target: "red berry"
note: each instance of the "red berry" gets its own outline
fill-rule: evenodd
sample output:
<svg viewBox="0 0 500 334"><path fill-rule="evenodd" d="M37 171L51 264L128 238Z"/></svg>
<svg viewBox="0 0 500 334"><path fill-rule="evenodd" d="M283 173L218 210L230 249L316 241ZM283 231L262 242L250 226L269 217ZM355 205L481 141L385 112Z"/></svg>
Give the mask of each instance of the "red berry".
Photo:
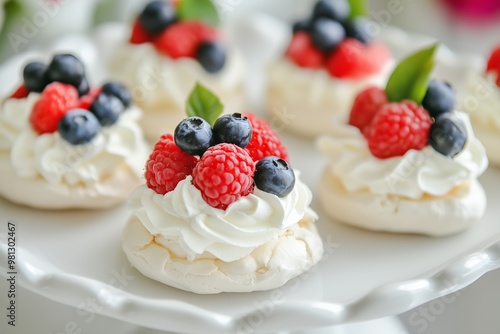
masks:
<svg viewBox="0 0 500 334"><path fill-rule="evenodd" d="M147 32L139 22L137 19L133 24L129 41L132 44L140 44L144 43L149 42L152 40L152 36Z"/></svg>
<svg viewBox="0 0 500 334"><path fill-rule="evenodd" d="M44 90L39 100L35 104L30 116L30 121L34 130L40 134L47 133L51 133L57 130L59 121L66 113L68 111L77 107L78 105L78 91L74 86L57 82L55 82L48 85Z"/></svg>
<svg viewBox="0 0 500 334"><path fill-rule="evenodd" d="M286 149L278 135L265 120L257 118L253 113L244 114L248 119L252 128L252 137L249 143L245 148L245 149L254 161L258 161L267 156L276 156L288 162L288 154Z"/></svg>
<svg viewBox="0 0 500 334"><path fill-rule="evenodd" d="M409 149L422 150L427 144L429 135L429 131L432 123L431 117L425 109L412 101L406 100L396 103L390 103L383 106L373 119L371 123L366 129L365 133L371 153L376 157L382 159L404 155Z"/></svg>
<svg viewBox="0 0 500 334"><path fill-rule="evenodd" d="M99 88L94 88L89 91L89 93L80 97L79 102L78 108L89 110L96 97L101 93L101 89Z"/></svg>
<svg viewBox="0 0 500 334"><path fill-rule="evenodd" d="M152 153L146 165L145 175L147 186L159 194L165 194L173 190L177 185L181 181L191 174L198 160L198 157L186 154L177 147L171 134L166 134L161 136L159 140L155 145Z"/></svg>
<svg viewBox="0 0 500 334"><path fill-rule="evenodd" d="M16 90L10 97L11 98L17 99L21 99L25 98L29 95L29 91L24 84L21 84Z"/></svg>
<svg viewBox="0 0 500 334"><path fill-rule="evenodd" d="M210 26L201 22L189 21L181 21L171 25L161 33L161 34L154 38L153 42L158 51L174 59L185 57L195 58L199 45L203 42L217 39L217 31Z"/></svg>
<svg viewBox="0 0 500 334"><path fill-rule="evenodd" d="M496 84L500 87L500 45L493 50L493 51L487 63L487 67L486 72L496 72L497 76Z"/></svg>
<svg viewBox="0 0 500 334"><path fill-rule="evenodd" d="M358 94L354 101L351 111L349 120L349 124L358 127L362 131L364 131L365 127L369 125L373 118L376 114L388 101L386 94L384 90L376 86L372 86L364 90Z"/></svg>
<svg viewBox="0 0 500 334"><path fill-rule="evenodd" d="M366 45L357 40L350 38L346 38L335 50L327 61L327 67L330 74L335 77L340 78L348 78L353 79L362 78L379 72L387 63L391 56L386 47L380 43L373 43Z"/></svg>
<svg viewBox="0 0 500 334"><path fill-rule="evenodd" d="M321 68L324 66L326 58L324 53L314 45L312 41L310 36L306 32L300 31L294 34L291 42L286 52L286 56L293 60L298 66L308 68L315 68L313 69Z"/></svg>
<svg viewBox="0 0 500 334"><path fill-rule="evenodd" d="M253 176L255 169L255 165L253 160L245 150L233 144L223 143L211 147L204 153L200 161L193 170L193 183L201 192L203 198L207 203L213 207L225 210L232 203L241 197L246 196L252 192L253 188Z"/></svg>

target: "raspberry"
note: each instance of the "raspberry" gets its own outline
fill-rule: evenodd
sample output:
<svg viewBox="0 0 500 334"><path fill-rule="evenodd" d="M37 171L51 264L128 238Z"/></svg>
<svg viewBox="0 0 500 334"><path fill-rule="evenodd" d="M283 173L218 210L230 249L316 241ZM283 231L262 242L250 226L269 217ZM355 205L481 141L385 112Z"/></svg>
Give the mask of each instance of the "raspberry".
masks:
<svg viewBox="0 0 500 334"><path fill-rule="evenodd" d="M101 93L101 89L99 88L94 88L89 91L89 93L81 97L80 96L78 108L89 110L96 97Z"/></svg>
<svg viewBox="0 0 500 334"><path fill-rule="evenodd" d="M51 133L57 131L59 120L71 109L78 107L78 94L77 90L74 86L57 82L55 82L48 85L44 90L39 100L35 104L30 116L30 121L34 130L40 134L47 133Z"/></svg>
<svg viewBox="0 0 500 334"><path fill-rule="evenodd" d="M386 94L384 90L378 87L373 86L364 90L358 94L354 101L351 111L349 120L349 124L357 127L363 132L365 127L369 125L373 118L376 114L388 101Z"/></svg>
<svg viewBox="0 0 500 334"><path fill-rule="evenodd" d="M288 154L286 149L278 135L265 120L257 118L253 113L243 115L247 117L252 127L252 137L249 143L245 148L245 149L254 161L258 161L267 156L276 156L288 162Z"/></svg>
<svg viewBox="0 0 500 334"><path fill-rule="evenodd" d="M217 38L217 32L211 27L201 22L187 21L181 21L171 25L161 33L161 34L154 38L153 42L158 51L174 59L184 57L195 58L199 46L202 42L214 40Z"/></svg>
<svg viewBox="0 0 500 334"><path fill-rule="evenodd" d="M183 152L177 147L171 134L166 134L161 136L159 140L155 145L152 153L146 165L145 175L147 186L159 194L163 195L175 189L178 183L192 173L192 171L198 161L197 157L189 155Z"/></svg>
<svg viewBox="0 0 500 334"><path fill-rule="evenodd" d="M152 37L144 28L139 22L137 19L133 24L129 41L132 44L140 44L148 42L152 41Z"/></svg>
<svg viewBox="0 0 500 334"><path fill-rule="evenodd" d="M381 70L390 58L390 54L386 47L380 43L373 43L366 45L355 39L349 38L345 38L335 50L327 61L327 69L332 76L339 78L346 78L355 79L365 77L376 73Z"/></svg>
<svg viewBox="0 0 500 334"><path fill-rule="evenodd" d="M322 68L324 66L326 58L323 52L314 45L309 34L303 31L299 31L294 34L291 42L286 52L286 56L293 60L297 65L301 67L317 69L318 68Z"/></svg>
<svg viewBox="0 0 500 334"><path fill-rule="evenodd" d="M211 147L205 152L200 161L193 170L193 183L201 192L203 198L210 206L224 210L232 203L242 196L246 196L252 192L253 188L253 176L255 169L255 163L245 150L233 144L223 143Z"/></svg>
<svg viewBox="0 0 500 334"><path fill-rule="evenodd" d="M500 45L495 48L490 56L489 60L488 60L486 72L496 72L497 76L496 84L500 87Z"/></svg>
<svg viewBox="0 0 500 334"><path fill-rule="evenodd" d="M25 98L29 95L29 91L24 84L21 84L16 90L10 97L11 98L17 99L21 99Z"/></svg>
<svg viewBox="0 0 500 334"><path fill-rule="evenodd" d="M371 153L376 157L382 159L404 155L409 149L422 150L427 144L430 129L432 122L431 118L427 111L422 107L411 101L405 100L401 102L385 104L375 116L370 124L366 129L365 133Z"/></svg>

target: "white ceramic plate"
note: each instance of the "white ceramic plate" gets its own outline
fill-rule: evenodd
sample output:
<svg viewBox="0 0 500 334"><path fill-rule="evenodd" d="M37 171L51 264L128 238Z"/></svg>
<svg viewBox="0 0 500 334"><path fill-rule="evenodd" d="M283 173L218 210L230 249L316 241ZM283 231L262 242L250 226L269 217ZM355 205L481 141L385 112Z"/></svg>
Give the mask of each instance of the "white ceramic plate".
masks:
<svg viewBox="0 0 500 334"><path fill-rule="evenodd" d="M326 218L315 200L313 206L322 218L317 223L325 243L326 253L324 259L317 267L280 288L272 291L242 294L197 295L168 287L144 277L129 265L121 249L120 234L129 213L124 205L110 210L93 212L77 211L52 212L29 209L0 200L0 238L1 274L6 276L7 238L7 221L15 221L17 226L17 283L22 286L46 298L75 307L80 321L87 321L96 313L149 328L184 333L262 333L292 329L297 330L379 318L404 312L421 304L467 286L486 272L500 267L500 207L495 204L500 202L500 170L492 168L480 179L487 192L490 204L484 219L468 231L454 236L438 239L412 235L397 235L370 232L336 224ZM315 190L326 161L313 147L313 142L301 139L282 133L282 138L289 149L294 167L302 171L302 179ZM90 61L98 58L93 47L70 38L58 44L57 48L74 49ZM0 69L0 82L13 77L26 55L21 55ZM394 47L402 48L402 43L417 40L390 30L403 38ZM441 70L453 75L458 72L451 65Z"/></svg>

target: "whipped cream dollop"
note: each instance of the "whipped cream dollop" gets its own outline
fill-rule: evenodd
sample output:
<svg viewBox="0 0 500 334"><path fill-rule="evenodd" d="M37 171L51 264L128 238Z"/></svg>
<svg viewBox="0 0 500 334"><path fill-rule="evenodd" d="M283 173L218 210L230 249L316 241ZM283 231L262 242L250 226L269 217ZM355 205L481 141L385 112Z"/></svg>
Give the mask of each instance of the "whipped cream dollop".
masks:
<svg viewBox="0 0 500 334"><path fill-rule="evenodd" d="M158 194L144 185L137 188L131 195L129 201L132 210L149 232L153 235L162 237L167 240L173 240L172 244L178 245L178 249L173 250L177 256L185 257L189 260L215 257L227 262L235 261L248 255L257 247L275 238L287 228L297 223L306 216L315 220L317 215L308 207L312 199L312 194L307 186L299 180L297 175L296 183L292 192L283 198L262 191L256 188L252 194L242 197L230 205L224 210L213 208L204 201L199 190L193 185L191 175L181 181L174 190L164 195Z"/></svg>
<svg viewBox="0 0 500 334"><path fill-rule="evenodd" d="M361 79L341 79L333 77L324 69L308 69L299 67L286 58L282 58L271 65L268 72L269 85L267 93L266 105L267 111L273 115L271 121L285 127L302 135L314 137L320 134L331 134L330 128L333 123L346 123L354 99L360 91L372 85L380 87L384 86L393 67L394 61L390 60L378 73Z"/></svg>
<svg viewBox="0 0 500 334"><path fill-rule="evenodd" d="M134 107L127 109L120 117L117 123L109 127L102 127L100 132L91 142L81 145L71 145L62 138L58 132L42 134L37 134L30 125L29 118L34 103L38 100L40 95L36 93L30 93L26 99L9 99L4 102L0 116L0 151L10 152L10 161L18 176L24 178L42 178L51 184L65 184L70 186L81 185L89 187L94 186L103 180L114 175L118 168L128 167L138 180L142 177L144 164L148 155L146 146L143 140L142 132L137 123L141 111Z"/></svg>
<svg viewBox="0 0 500 334"><path fill-rule="evenodd" d="M130 36L129 28L124 26L108 26L105 33L115 41L103 41L107 43L114 43L115 49L111 51L110 59L108 67L109 76L126 84L131 89L135 101L146 111L158 111L176 108L184 111L186 99L196 82L200 82L210 88L221 98L222 102L236 93L240 94L244 80L245 69L243 57L236 49L228 49L226 64L220 72L213 74L206 72L196 59L186 58L172 59L159 53L151 43L135 44L130 44L124 36Z"/></svg>
<svg viewBox="0 0 500 334"><path fill-rule="evenodd" d="M500 87L496 86L497 73L488 73L484 74L474 71L467 77L466 90L459 95L461 104L463 108L470 116L474 124L475 122L479 123L483 126L491 129L496 132L500 133Z"/></svg>
<svg viewBox="0 0 500 334"><path fill-rule="evenodd" d="M479 176L486 170L488 163L484 147L474 135L468 116L461 112L456 112L466 125L468 139L463 151L453 158L442 155L429 146L421 150L410 150L403 156L384 159L378 159L371 154L366 140L358 128L341 124L333 128L334 136L324 136L318 139L317 144L318 148L330 157L332 162L329 166L329 170L349 192L368 191L373 194L402 196L412 199L421 199L424 195L437 196L444 196L458 186L465 185Z"/></svg>

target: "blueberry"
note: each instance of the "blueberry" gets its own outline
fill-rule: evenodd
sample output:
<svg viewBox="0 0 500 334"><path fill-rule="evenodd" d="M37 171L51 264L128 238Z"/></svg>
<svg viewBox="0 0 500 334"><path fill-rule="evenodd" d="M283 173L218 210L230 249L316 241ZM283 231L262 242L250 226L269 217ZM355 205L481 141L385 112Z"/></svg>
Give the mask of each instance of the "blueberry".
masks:
<svg viewBox="0 0 500 334"><path fill-rule="evenodd" d="M462 151L467 141L467 133L465 124L455 113L444 113L439 116L431 127L429 137L429 144L438 152L446 156L453 157Z"/></svg>
<svg viewBox="0 0 500 334"><path fill-rule="evenodd" d="M336 21L343 22L347 20L351 10L349 2L346 0L321 0L316 3L313 9L313 17L316 18L324 17L329 18Z"/></svg>
<svg viewBox="0 0 500 334"><path fill-rule="evenodd" d="M110 126L114 124L118 119L120 115L125 109L123 104L117 97L101 92L93 102L89 109L96 117L99 121L102 126Z"/></svg>
<svg viewBox="0 0 500 334"><path fill-rule="evenodd" d="M174 139L177 146L183 151L188 154L202 156L205 151L212 145L212 141L213 135L211 126L207 121L199 117L189 117L179 123L174 132Z"/></svg>
<svg viewBox="0 0 500 334"><path fill-rule="evenodd" d="M340 42L344 39L345 35L345 31L342 25L335 21L325 18L320 18L315 20L311 28L311 38L314 45L320 49L327 52L332 50L337 47Z"/></svg>
<svg viewBox="0 0 500 334"><path fill-rule="evenodd" d="M48 67L48 76L51 81L57 81L63 83L70 84L77 88L78 88L80 84L84 78L85 72L84 66L80 60L74 56L70 54L61 54L54 56L51 62Z"/></svg>
<svg viewBox="0 0 500 334"><path fill-rule="evenodd" d="M224 47L221 43L211 41L207 41L200 44L197 50L196 57L201 65L207 72L212 73L216 73L220 71L224 67L226 60L226 51Z"/></svg>
<svg viewBox="0 0 500 334"><path fill-rule="evenodd" d="M301 31L309 31L311 25L311 21L309 20L301 20L303 21L298 21L293 24L292 28L292 32L295 33Z"/></svg>
<svg viewBox="0 0 500 334"><path fill-rule="evenodd" d="M40 62L31 62L25 66L23 72L23 76L25 87L30 91L39 93L43 91L46 86L49 82L47 75L47 66Z"/></svg>
<svg viewBox="0 0 500 334"><path fill-rule="evenodd" d="M370 20L363 17L358 17L351 21L347 21L343 23L345 31L347 37L353 38L365 44L369 44L373 39L373 33L370 33L370 24L373 24Z"/></svg>
<svg viewBox="0 0 500 334"><path fill-rule="evenodd" d="M105 84L102 86L102 92L116 97L121 101L125 108L127 108L131 105L132 101L132 97L131 93L128 89L128 88L123 85L119 83L114 82L110 82Z"/></svg>
<svg viewBox="0 0 500 334"><path fill-rule="evenodd" d="M89 83L88 82L86 78L85 78L81 81L80 85L77 88L78 93L80 97L89 93L90 89Z"/></svg>
<svg viewBox="0 0 500 334"><path fill-rule="evenodd" d="M246 147L250 141L252 136L252 128L250 123L247 118L248 117L244 117L239 113L235 113L231 115L225 115L218 118L213 127L214 139L215 143L231 143L236 145L242 148Z"/></svg>
<svg viewBox="0 0 500 334"><path fill-rule="evenodd" d="M295 184L295 176L292 168L284 160L274 156L267 156L257 162L254 177L254 181L257 188L265 192L273 194L279 197L283 197L289 194L292 190Z"/></svg>
<svg viewBox="0 0 500 334"><path fill-rule="evenodd" d="M98 133L100 128L99 123L95 115L88 111L83 109L74 109L67 112L58 123L58 130L62 138L73 145L78 145L90 142Z"/></svg>
<svg viewBox="0 0 500 334"><path fill-rule="evenodd" d="M161 0L149 2L140 14L138 19L143 28L152 35L156 35L162 32L166 27L175 22L176 18L176 14L175 9L171 3Z"/></svg>
<svg viewBox="0 0 500 334"><path fill-rule="evenodd" d="M431 79L429 82L428 87L426 93L422 102L422 106L427 110L432 117L437 118L442 114L450 111L454 108L456 101L456 94L450 85L444 81Z"/></svg>

